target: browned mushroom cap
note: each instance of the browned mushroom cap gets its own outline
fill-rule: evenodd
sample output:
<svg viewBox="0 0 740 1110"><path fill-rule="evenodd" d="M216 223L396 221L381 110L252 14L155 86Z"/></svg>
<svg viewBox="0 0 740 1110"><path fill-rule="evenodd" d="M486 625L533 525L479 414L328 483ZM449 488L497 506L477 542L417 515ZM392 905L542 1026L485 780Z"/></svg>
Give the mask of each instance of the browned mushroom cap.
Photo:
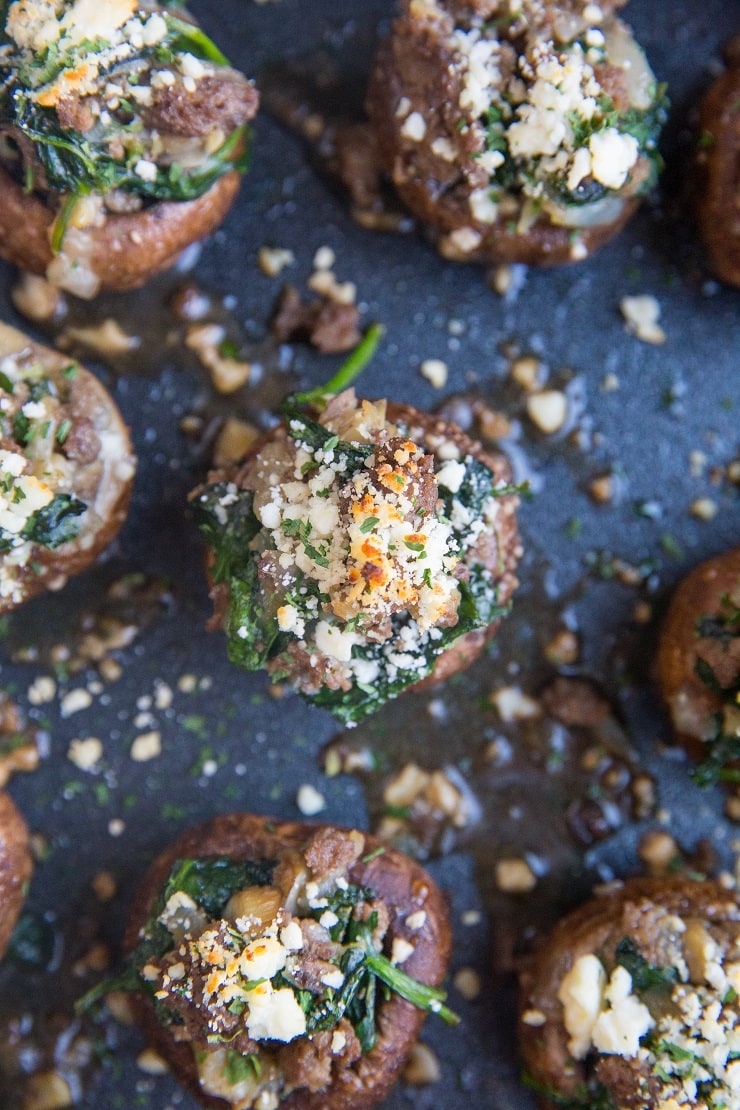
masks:
<svg viewBox="0 0 740 1110"><path fill-rule="evenodd" d="M659 683L678 739L695 759L703 755L703 740L712 715L722 708L721 698L705 684L697 673L697 663L701 660L710 666L723 686L730 686L740 673L740 637L734 637L725 642L718 638L698 635L698 624L704 618L716 616L721 609L724 598L730 598L740 607L740 548L736 548L698 565L684 578L674 593L661 629L657 665Z"/></svg>
<svg viewBox="0 0 740 1110"><path fill-rule="evenodd" d="M29 847L29 835L25 822L8 794L0 791L0 958L4 953L25 899L33 868Z"/></svg>
<svg viewBox="0 0 740 1110"><path fill-rule="evenodd" d="M13 578L15 587L0 598L0 613L10 610L46 589L61 588L68 578L86 568L115 537L125 520L131 493L136 462L127 428L111 396L91 372L75 363L74 375L67 375L71 359L32 340L19 331L0 322L0 359L15 356L40 363L49 378L63 384L62 392L67 393L62 414L69 422L69 430L63 448L69 468L70 484L64 491L78 497L88 505L82 530L76 538L51 549L34 542L30 558L22 565L2 567L2 573Z"/></svg>
<svg viewBox="0 0 740 1110"><path fill-rule="evenodd" d="M488 186L488 175L476 166L476 140L471 128L461 128L460 104L462 77L451 50L450 35L455 22L445 16L449 3L434 9L406 2L390 36L381 44L369 84L366 107L371 122L381 164L407 208L429 229L442 256L453 261L504 263L550 266L574 262L573 237L577 231L580 259L600 248L626 224L640 201L628 196L615 205L613 217L601 223L576 229L554 224L543 214L525 231L518 230L508 213L487 224L473 218L470 207L471 180L477 189ZM404 130L410 114L417 114L425 121L423 142ZM433 149L436 140L448 154L440 157ZM469 3L457 5L467 11L486 5ZM342 150L344 161L352 161L352 151ZM399 115L398 106L402 101L409 109Z"/></svg>
<svg viewBox="0 0 740 1110"><path fill-rule="evenodd" d="M537 1088L564 1099L573 1098L580 1086L582 1090L588 1074L583 1064L573 1059L568 1047L569 1035L563 1020L563 1007L558 998L558 990L563 979L581 956L595 954L609 962L616 948L625 937L632 939L641 954L647 954L648 963L660 966L659 947L671 929L671 916L701 921L737 937L740 912L737 892L727 890L715 881L695 882L682 876L628 880L617 890L593 899L566 916L543 941L520 977L520 999L519 1044L525 1070ZM638 1076L635 1072L631 1102L627 1090L620 1090L619 1106L652 1106L657 1104L637 1097ZM611 1057L618 1062L621 1076L633 1062ZM559 1101L542 1097L542 1107L555 1107Z"/></svg>
<svg viewBox="0 0 740 1110"><path fill-rule="evenodd" d="M444 898L429 876L417 863L366 834L364 857L355 863L348 874L351 882L370 887L390 910L390 924L386 940L390 945L397 936L413 942L414 949L403 965L408 974L429 985L438 986L444 977L451 952L451 933ZM124 939L124 950L133 951L154 904L177 859L210 856L227 856L236 859L264 860L277 859L291 851L304 851L319 829L334 828L295 822L280 822L252 814L224 815L186 832L154 860L133 902ZM343 1071L330 1089L314 1093L297 1089L280 1103L287 1110L363 1110L378 1103L393 1085L424 1022L425 1014L395 994L378 1004L378 1038L374 1049ZM202 1093L191 1047L173 1038L172 1031L159 1023L150 1000L141 994L132 997L135 1017L154 1047L168 1061L176 1077L207 1106L218 1110L228 1105L225 1101ZM409 915L424 909L424 924L411 933L405 923ZM337 829L344 836L351 830Z"/></svg>
<svg viewBox="0 0 740 1110"><path fill-rule="evenodd" d="M216 181L204 195L192 201L158 203L139 212L107 215L103 225L76 232L73 238L78 246L79 262L91 276L89 295L95 295L95 277L100 289L122 291L139 287L156 274L171 266L186 247L212 233L223 221L238 192L241 176L237 171L230 171ZM50 235L56 214L38 194L28 192L0 167L0 255L25 270L44 275L55 256L50 247Z"/></svg>
<svg viewBox="0 0 740 1110"><path fill-rule="evenodd" d="M697 198L699 225L713 270L722 281L740 286L740 35L725 48L726 70L712 85L703 98L700 111L701 149L699 153L700 183Z"/></svg>

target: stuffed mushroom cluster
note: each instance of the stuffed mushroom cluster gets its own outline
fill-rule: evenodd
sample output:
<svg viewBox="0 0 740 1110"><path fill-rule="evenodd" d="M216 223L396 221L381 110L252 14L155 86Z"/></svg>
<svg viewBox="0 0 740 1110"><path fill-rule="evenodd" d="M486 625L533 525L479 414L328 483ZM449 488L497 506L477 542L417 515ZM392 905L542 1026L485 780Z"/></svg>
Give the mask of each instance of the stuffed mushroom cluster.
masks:
<svg viewBox="0 0 740 1110"><path fill-rule="evenodd" d="M657 140L665 114L665 98L639 45L615 14L620 2L525 0L513 4L499 0L405 0L391 34L380 50L368 94L367 106L382 161L404 203L435 234L441 253L452 259L552 264L583 258L620 228L655 180L659 163Z"/></svg>

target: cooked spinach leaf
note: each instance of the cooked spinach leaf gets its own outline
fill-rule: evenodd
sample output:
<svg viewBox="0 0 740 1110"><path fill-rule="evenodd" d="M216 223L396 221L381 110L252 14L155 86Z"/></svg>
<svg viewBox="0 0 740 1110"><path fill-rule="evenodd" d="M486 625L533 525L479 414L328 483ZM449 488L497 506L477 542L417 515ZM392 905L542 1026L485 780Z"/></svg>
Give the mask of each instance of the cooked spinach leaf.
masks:
<svg viewBox="0 0 740 1110"><path fill-rule="evenodd" d="M57 494L49 504L35 512L29 519L20 534L25 539L54 550L62 544L73 541L79 534L82 528L82 522L79 518L87 511L87 504L68 494Z"/></svg>
<svg viewBox="0 0 740 1110"><path fill-rule="evenodd" d="M313 450L322 449L326 451L332 450L337 457L346 458L350 473L360 469L366 460L374 451L374 445L351 443L338 440L334 433L306 415L300 405L296 404L292 397L288 397L281 408L286 421L288 432L292 438Z"/></svg>
<svg viewBox="0 0 740 1110"><path fill-rule="evenodd" d="M168 1025L181 1020L153 995L156 985L142 978L140 971L148 962L158 959L172 947L172 934L159 920L169 898L178 890L188 894L204 911L209 918L217 918L232 895L239 890L252 885L267 885L271 882L276 860L253 861L214 856L179 859L174 862L167 880L153 904L150 914L141 931L139 944L126 958L120 973L102 981L85 994L76 1004L77 1012L86 1013L112 991L144 992L150 996L161 1024Z"/></svg>
<svg viewBox="0 0 740 1110"><path fill-rule="evenodd" d="M678 971L673 967L660 967L649 964L629 937L624 937L616 947L615 956L617 964L625 968L630 974L634 988L638 994L661 987L673 986L678 980Z"/></svg>
<svg viewBox="0 0 740 1110"><path fill-rule="evenodd" d="M262 1066L258 1056L254 1054L243 1054L230 1048L227 1052L224 1068L224 1076L229 1084L234 1086L248 1079L255 1078L259 1079L262 1072Z"/></svg>
<svg viewBox="0 0 740 1110"><path fill-rule="evenodd" d="M233 575L244 572L254 560L254 553L249 546L261 529L261 525L253 510L253 491L238 489L234 484L221 481L206 487L192 503L194 517L215 559L211 572L215 583L226 581Z"/></svg>
<svg viewBox="0 0 740 1110"><path fill-rule="evenodd" d="M164 890L163 905L176 891L182 891L190 896L209 918L217 920L231 896L236 892L249 886L268 885L271 880L275 865L275 860L255 861L224 856L182 859L175 862Z"/></svg>

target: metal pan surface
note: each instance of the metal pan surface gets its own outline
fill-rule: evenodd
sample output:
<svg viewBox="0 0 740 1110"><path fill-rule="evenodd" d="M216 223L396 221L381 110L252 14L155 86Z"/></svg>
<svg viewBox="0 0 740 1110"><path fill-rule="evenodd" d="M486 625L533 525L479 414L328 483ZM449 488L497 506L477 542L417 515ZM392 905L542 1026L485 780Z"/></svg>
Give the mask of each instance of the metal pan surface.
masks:
<svg viewBox="0 0 740 1110"><path fill-rule="evenodd" d="M735 828L725 817L723 792L694 787L687 763L668 746L670 734L652 678L656 629L673 585L697 562L740 542L740 499L727 471L740 449L740 302L738 292L717 284L705 268L689 201L696 104L719 65L721 44L740 28L737 0L632 0L625 13L673 104L663 143L666 170L659 190L615 241L577 267L521 273L504 297L490 290L483 268L443 262L420 233L375 233L352 223L345 197L307 144L263 110L256 123L252 166L234 210L185 273L167 276L146 290L71 308L65 327L114 318L140 345L114 359L73 347L111 389L131 429L141 464L129 518L113 550L93 570L5 621L0 649L0 684L42 734L44 757L35 773L15 776L9 789L36 836L37 865L27 904L37 946L0 967L0 1008L6 1045L0 1055L7 1108L24 1105L7 1075L15 1069L57 1068L79 1107L194 1107L170 1075L152 1074L136 1032L117 1024L81 1026L72 1022L72 1002L115 962L127 907L148 861L183 829L218 813L243 810L296 819L298 791L308 783L325 799L320 819L377 828L386 780L408 763L445 771L467 803L465 821L399 833L422 856L450 899L455 939L451 1001L464 1020L453 1030L429 1020L422 1035L439 1062L439 1079L422 1087L401 1082L383 1105L494 1110L534 1107L534 1097L520 1085L515 1043L512 962L542 928L585 895L594 881L638 872L640 839L651 829L667 830L688 852L704 837L715 845L719 868L732 869ZM209 608L199 539L185 498L207 469L213 430L228 412L266 427L280 395L298 381L317 385L338 363L299 346L280 349L266 337L269 314L284 279L303 286L321 246L332 247L338 280L356 282L364 323L382 321L387 336L360 384L363 393L450 411L465 424L483 410L500 410L510 423L505 448L535 494L519 513L525 548L519 596L495 647L463 678L435 691L403 698L337 746L337 724L294 696L273 697L263 676L239 673L228 664L221 635L205 631ZM274 88L289 60L326 59L343 74L339 85L323 87L322 111L349 114L358 107L375 43L393 15L392 0L193 1L193 11L238 67ZM262 367L231 399L214 396L171 309L171 292L183 280L198 285L245 356ZM594 681L613 711L600 735L502 722L489 695L512 687L533 698L558 671ZM509 370L518 355L534 355L569 400L570 424L555 436L536 434ZM666 338L661 346L643 343L626 331L619 301L637 293L657 297ZM503 891L497 863L524 859L535 881L530 892ZM277 279L262 274L255 259L264 244L290 249L296 262ZM93 736L102 742L103 758L89 771L69 759L70 744ZM575 632L581 652L557 667L546 649L563 629ZM3 318L44 337L16 313L9 295L17 277L0 267ZM376 752L375 770L361 775L336 762L347 749ZM612 780L589 778L587 753L595 747L608 755ZM436 389L419 371L427 359L441 359L448 367L447 383ZM113 670L80 646L91 632L102 635ZM133 741L152 733L158 755L132 759ZM592 482L604 476L610 496L599 500Z"/></svg>

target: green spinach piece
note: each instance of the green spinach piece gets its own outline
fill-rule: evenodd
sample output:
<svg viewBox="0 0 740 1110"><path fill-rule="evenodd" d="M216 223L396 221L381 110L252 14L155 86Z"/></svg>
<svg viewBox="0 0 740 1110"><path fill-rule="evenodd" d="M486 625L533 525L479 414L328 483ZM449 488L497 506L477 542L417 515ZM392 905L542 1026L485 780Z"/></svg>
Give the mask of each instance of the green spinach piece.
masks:
<svg viewBox="0 0 740 1110"><path fill-rule="evenodd" d="M259 1079L262 1072L262 1066L258 1056L254 1054L245 1055L230 1048L227 1052L224 1068L224 1076L230 1085L234 1086L248 1079L253 1078Z"/></svg>
<svg viewBox="0 0 740 1110"><path fill-rule="evenodd" d="M24 539L52 549L76 539L82 529L82 522L80 518L86 511L88 507L84 502L68 494L57 494L49 504L35 512L29 519L20 534Z"/></svg>
<svg viewBox="0 0 740 1110"><path fill-rule="evenodd" d="M10 938L5 959L14 963L32 965L38 969L47 968L52 963L55 947L54 928L39 914L25 910L18 921Z"/></svg>
<svg viewBox="0 0 740 1110"><path fill-rule="evenodd" d="M174 863L163 894L163 907L174 893L181 891L189 895L210 919L217 919L231 896L236 892L249 886L270 884L275 865L275 860L264 860L257 862L250 860L239 860L225 856L181 859Z"/></svg>
<svg viewBox="0 0 740 1110"><path fill-rule="evenodd" d="M151 912L141 931L139 944L126 958L120 973L99 983L78 1000L75 1007L78 1013L87 1013L111 991L142 992L150 997L160 1023L165 1026L181 1022L179 1016L173 1014L164 1003L154 997L156 985L142 978L140 972L148 962L158 959L172 947L172 937L168 929L158 920L172 894L181 890L191 896L210 918L217 918L233 893L250 885L268 885L271 881L276 861L269 860L253 861L214 856L178 859L174 862L167 880L154 901Z"/></svg>
<svg viewBox="0 0 740 1110"><path fill-rule="evenodd" d="M286 423L289 435L296 441L304 444L314 451L318 449L332 450L337 457L347 459L349 474L359 470L369 456L374 453L374 444L359 444L339 441L333 433L318 422L308 417L292 397L288 397L281 407Z"/></svg>
<svg viewBox="0 0 740 1110"><path fill-rule="evenodd" d="M659 988L671 986L678 982L678 971L673 967L660 967L649 964L629 937L624 937L620 941L615 950L616 963L625 968L631 976L634 989L638 994Z"/></svg>
<svg viewBox="0 0 740 1110"><path fill-rule="evenodd" d="M262 527L254 512L252 491L238 489L231 483L221 481L206 487L192 503L195 520L215 558L211 573L216 583L228 581L233 575L243 573L254 560L254 553L250 546Z"/></svg>
<svg viewBox="0 0 740 1110"><path fill-rule="evenodd" d="M443 1004L447 994L441 989L430 987L406 974L375 949L373 932L377 925L377 913L371 912L367 920L359 920L352 916L352 910L357 903L372 901L373 891L350 884L346 890L336 892L329 900L329 907L344 917L332 931L333 938L345 946L340 963L345 982L337 992L329 991L306 1008L307 1033L334 1028L345 1015L353 1026L365 1054L373 1048L377 1036L376 1019L377 985L380 981L389 993L396 993L419 1008L438 1014L447 1024L458 1024L459 1018Z"/></svg>
<svg viewBox="0 0 740 1110"><path fill-rule="evenodd" d="M280 632L277 622L277 595L261 590L259 575L259 553L253 549L252 542L261 530L261 525L253 510L253 492L246 490L236 490L231 483L219 482L205 489L192 504L196 521L214 557L212 573L215 582L229 582L230 599L226 625L228 655L232 662L251 671L260 670L271 657L285 646L287 635Z"/></svg>

